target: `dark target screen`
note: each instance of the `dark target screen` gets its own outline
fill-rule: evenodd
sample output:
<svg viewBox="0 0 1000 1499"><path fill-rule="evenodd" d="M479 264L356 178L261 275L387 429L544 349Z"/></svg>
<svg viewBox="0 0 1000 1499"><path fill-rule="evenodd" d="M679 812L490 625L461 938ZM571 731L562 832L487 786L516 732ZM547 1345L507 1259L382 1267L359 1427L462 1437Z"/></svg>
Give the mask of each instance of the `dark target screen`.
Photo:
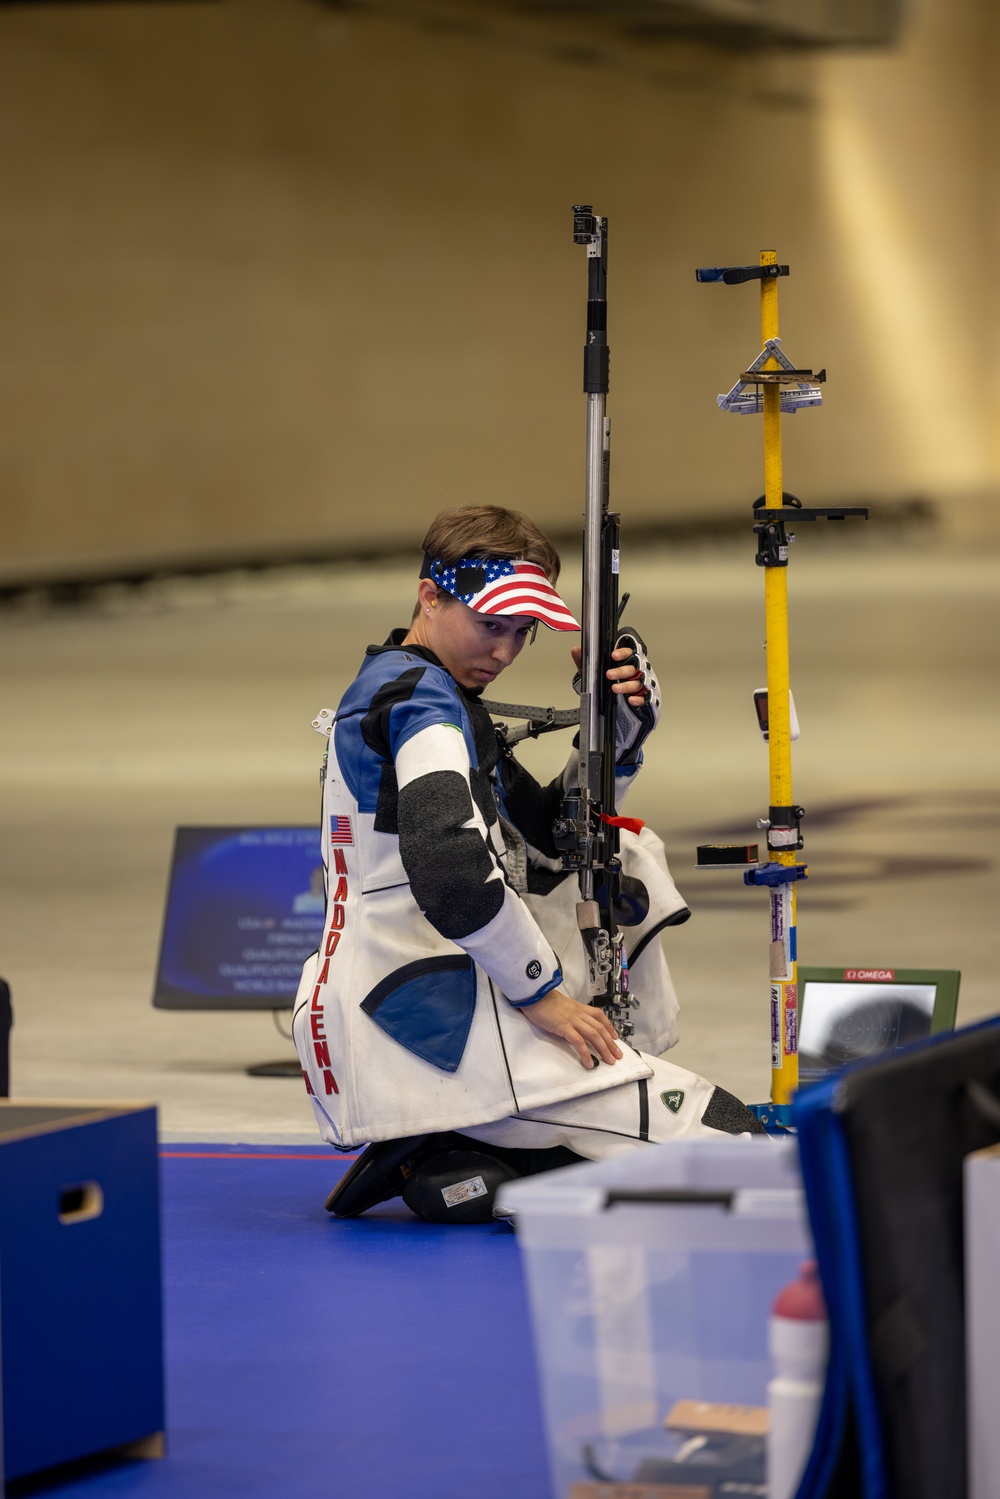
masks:
<svg viewBox="0 0 1000 1499"><path fill-rule="evenodd" d="M815 1083L846 1064L888 1054L931 1034L937 987L932 983L842 982L808 981L803 987L799 1039L799 1085Z"/></svg>
<svg viewBox="0 0 1000 1499"><path fill-rule="evenodd" d="M317 950L322 935L325 907L324 876L318 827L184 827L177 829L153 1004L158 1007L180 1009L279 1009L291 1006L305 959Z"/></svg>

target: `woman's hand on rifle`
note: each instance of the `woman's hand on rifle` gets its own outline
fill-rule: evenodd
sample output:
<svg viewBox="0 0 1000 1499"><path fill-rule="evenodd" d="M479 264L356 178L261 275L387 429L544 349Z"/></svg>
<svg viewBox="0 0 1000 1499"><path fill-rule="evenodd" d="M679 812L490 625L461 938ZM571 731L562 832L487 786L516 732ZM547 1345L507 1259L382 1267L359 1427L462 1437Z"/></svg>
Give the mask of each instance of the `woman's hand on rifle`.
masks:
<svg viewBox="0 0 1000 1499"><path fill-rule="evenodd" d="M612 651L612 660L616 662L628 661L628 664L612 666L607 671L607 677L614 682L613 691L617 694L626 696L629 703L636 707L641 706L645 701L647 693L642 674L636 674L634 651L627 647L622 647ZM571 654L577 670L581 669L581 647L572 647Z"/></svg>
<svg viewBox="0 0 1000 1499"><path fill-rule="evenodd" d="M603 1062L611 1065L623 1055L618 1043L614 1027L602 1009L578 1002L559 990L553 990L541 999L522 1009L525 1018L545 1032L568 1042L576 1052L583 1066L589 1070L594 1067L593 1053Z"/></svg>

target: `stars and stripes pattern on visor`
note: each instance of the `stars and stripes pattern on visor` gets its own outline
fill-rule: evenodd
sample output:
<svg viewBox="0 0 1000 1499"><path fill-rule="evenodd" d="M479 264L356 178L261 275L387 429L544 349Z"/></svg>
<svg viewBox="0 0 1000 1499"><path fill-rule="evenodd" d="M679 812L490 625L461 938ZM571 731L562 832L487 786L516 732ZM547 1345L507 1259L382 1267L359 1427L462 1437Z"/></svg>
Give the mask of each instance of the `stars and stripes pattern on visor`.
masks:
<svg viewBox="0 0 1000 1499"><path fill-rule="evenodd" d="M462 558L456 565L446 566L438 559L426 558L421 574L475 611L485 615L531 616L556 631L576 631L581 627L562 599L549 582L542 567L526 560Z"/></svg>

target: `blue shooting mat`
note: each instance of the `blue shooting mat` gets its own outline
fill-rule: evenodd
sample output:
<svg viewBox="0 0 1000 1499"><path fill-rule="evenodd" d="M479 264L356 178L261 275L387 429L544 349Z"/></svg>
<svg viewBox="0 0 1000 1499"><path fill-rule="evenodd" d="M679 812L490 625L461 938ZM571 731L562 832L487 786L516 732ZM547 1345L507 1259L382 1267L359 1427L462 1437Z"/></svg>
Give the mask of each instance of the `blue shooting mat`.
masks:
<svg viewBox="0 0 1000 1499"><path fill-rule="evenodd" d="M512 1499L551 1499L528 1310L515 1237L505 1225L438 1226L421 1223L397 1199L356 1220L334 1220L322 1204L348 1162L321 1147L180 1145L162 1147L168 1447L164 1460L97 1459L30 1484L30 1491L74 1499L229 1499Z"/></svg>

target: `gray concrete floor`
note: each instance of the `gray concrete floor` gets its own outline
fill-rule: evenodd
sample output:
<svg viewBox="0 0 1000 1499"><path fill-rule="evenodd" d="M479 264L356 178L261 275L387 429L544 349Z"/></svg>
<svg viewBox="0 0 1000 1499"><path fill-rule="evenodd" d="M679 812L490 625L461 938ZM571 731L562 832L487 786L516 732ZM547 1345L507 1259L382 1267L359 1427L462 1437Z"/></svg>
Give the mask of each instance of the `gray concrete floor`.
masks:
<svg viewBox="0 0 1000 1499"><path fill-rule="evenodd" d="M266 1013L171 1013L152 1010L150 1000L173 829L178 824L309 822L317 816L321 742L309 726L318 707L335 706L368 643L408 618L414 569L371 566L165 583L134 594L109 592L88 610L9 610L0 620L0 668L7 711L0 756L3 924L0 965L14 992L13 1092L20 1097L149 1098L161 1105L163 1133L170 1139L312 1140L312 1120L300 1082L248 1078L246 1064L292 1053ZM1000 554L941 552L928 542L837 544L806 533L795 548L791 572L793 685L804 736L795 747L795 795L805 806L810 877L800 902L801 957L815 964L958 967L963 971L960 1022L997 1011L999 877L992 843L1000 820L1000 768L997 763ZM691 869L696 841L750 837L767 804L766 751L755 729L750 694L764 679L761 576L746 546L626 557L624 578L663 680L667 712L630 807L660 831L695 916L665 939L682 1003L682 1040L672 1056L751 1100L767 1097L766 897L743 888L738 874L699 875ZM516 700L570 702L566 641L544 633L497 685L497 695ZM535 773L555 773L567 741L556 735L524 752Z"/></svg>

